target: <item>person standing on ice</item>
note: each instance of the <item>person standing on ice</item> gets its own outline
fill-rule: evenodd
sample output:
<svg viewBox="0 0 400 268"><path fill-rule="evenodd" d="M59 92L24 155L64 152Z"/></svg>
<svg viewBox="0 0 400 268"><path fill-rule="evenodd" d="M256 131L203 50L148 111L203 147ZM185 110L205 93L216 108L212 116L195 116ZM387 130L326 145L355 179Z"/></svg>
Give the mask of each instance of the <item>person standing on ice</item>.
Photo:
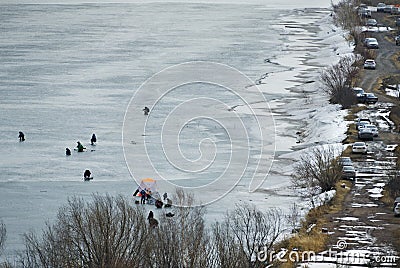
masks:
<svg viewBox="0 0 400 268"><path fill-rule="evenodd" d="M97 143L97 138L95 134L93 132L91 139L91 145L95 145L96 141Z"/></svg>
<svg viewBox="0 0 400 268"><path fill-rule="evenodd" d="M69 148L66 148L66 155L69 156L71 155L71 152Z"/></svg>
<svg viewBox="0 0 400 268"><path fill-rule="evenodd" d="M145 204L146 196L146 189L142 189L140 192L141 196L141 204Z"/></svg>
<svg viewBox="0 0 400 268"><path fill-rule="evenodd" d="M18 138L19 136L19 141L25 141L24 133L21 131L20 130L19 134Z"/></svg>
<svg viewBox="0 0 400 268"><path fill-rule="evenodd" d="M150 219L153 219L154 218L154 214L153 211L150 211L147 218L150 223Z"/></svg>
<svg viewBox="0 0 400 268"><path fill-rule="evenodd" d="M148 115L150 111L150 110L148 107L144 107L143 112L144 110L144 115Z"/></svg>

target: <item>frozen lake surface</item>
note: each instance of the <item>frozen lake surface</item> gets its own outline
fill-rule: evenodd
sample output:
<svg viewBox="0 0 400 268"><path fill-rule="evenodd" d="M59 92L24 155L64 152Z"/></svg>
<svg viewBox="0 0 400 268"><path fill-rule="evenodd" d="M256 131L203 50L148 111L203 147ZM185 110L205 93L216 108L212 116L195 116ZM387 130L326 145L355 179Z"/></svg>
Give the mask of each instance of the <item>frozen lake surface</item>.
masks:
<svg viewBox="0 0 400 268"><path fill-rule="evenodd" d="M275 121L275 160L268 178L256 192L248 193L248 181L241 181L228 195L207 207L209 221L217 218L236 202L251 201L261 208L280 207L285 210L298 198L289 188L291 167L298 154L296 147L302 148L318 142L340 142L345 126L341 119L341 113L336 106L327 106L326 98L318 89L317 77L319 69L336 61L337 55L350 51L341 36L330 23L328 4L310 10L310 0L307 6L282 5L179 3L112 4L2 5L0 11L2 33L0 41L0 123L0 188L1 194L0 217L7 226L6 256L22 247L21 234L30 230L37 231L44 227L45 221L54 219L58 210L73 194L89 199L92 193L121 194L129 198L137 187L126 165L122 145L122 130L125 112L134 93L150 77L165 68L188 61L209 61L229 65L246 75L251 81L259 83L264 98L269 101ZM209 122L194 122L196 132L182 132L182 138L188 158L195 159L200 144L191 142L194 133L198 135L196 141L207 138L209 132L218 146L225 137ZM89 149L83 153L72 152L71 156L65 157L65 147L74 148L79 140ZM192 92L184 90L179 94L169 96L160 103L167 106ZM90 169L95 179L88 184L81 181L84 169ZM18 130L25 132L26 142L17 142ZM98 141L96 146L89 145L92 133L96 133ZM209 92L205 89L203 96L215 94L224 97L223 92ZM234 104L235 95L227 96L226 103ZM222 154L215 159L224 162L229 156ZM236 113L245 115L246 111L239 106ZM262 114L268 112L261 105L257 113ZM144 129L138 129L136 134L139 140ZM223 149L230 150L228 144L221 144ZM187 186L191 181L182 181L182 185ZM191 112L196 116L195 106ZM138 108L140 113L145 103ZM268 173L268 166L262 171Z"/></svg>

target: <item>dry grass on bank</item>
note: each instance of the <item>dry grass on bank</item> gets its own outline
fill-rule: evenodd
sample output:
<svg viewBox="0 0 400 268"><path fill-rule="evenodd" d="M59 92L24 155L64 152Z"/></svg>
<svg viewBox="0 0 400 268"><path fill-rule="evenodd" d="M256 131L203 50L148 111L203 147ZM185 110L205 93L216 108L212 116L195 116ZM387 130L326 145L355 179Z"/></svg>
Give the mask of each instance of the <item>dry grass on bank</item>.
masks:
<svg viewBox="0 0 400 268"><path fill-rule="evenodd" d="M329 220L330 219L326 217L339 212L342 210L345 197L350 192L352 185L351 181L343 180L336 183L336 196L327 204L310 210L305 219L302 223L302 227L299 232L289 239L279 244L276 248L285 247L290 251L294 249L298 249L300 257L303 251L312 251L317 253L326 249L329 239L329 235L322 232L322 228L325 228ZM280 264L279 267L285 268L294 267L294 264L288 260L288 262ZM315 227L310 231L308 230L311 224L315 224ZM343 183L347 186L345 188L341 187Z"/></svg>

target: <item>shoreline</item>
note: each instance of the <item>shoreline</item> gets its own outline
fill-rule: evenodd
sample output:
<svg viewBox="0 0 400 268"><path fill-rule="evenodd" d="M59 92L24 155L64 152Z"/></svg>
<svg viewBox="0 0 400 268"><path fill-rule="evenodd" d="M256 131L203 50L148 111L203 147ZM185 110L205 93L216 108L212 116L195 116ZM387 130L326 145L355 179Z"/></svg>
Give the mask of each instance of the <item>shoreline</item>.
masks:
<svg viewBox="0 0 400 268"><path fill-rule="evenodd" d="M390 266L398 264L400 250L398 226L399 221L393 217L392 204L393 200L388 195L387 189L388 175L382 174L363 174L360 170L356 182L351 183L344 181L336 184L336 190L342 192L334 198L330 204L319 206L307 213L301 232L283 243L292 243L296 247L296 236L314 236L313 239L322 240L322 244L308 244L305 240L299 250L305 251L310 250L316 253L332 252L341 253L343 257L347 254L356 254L358 257L346 265L359 264L370 267L370 261L385 262ZM399 161L399 148L385 152L385 145L398 144L399 140L398 133L393 133L392 125L399 126L400 120L397 116L389 116L397 122L387 122L388 119L383 120L390 127L378 126L383 129L377 141L378 146L372 143L370 149L375 153L362 158L350 153L348 149L344 151L344 156L351 156L357 167L361 170L375 165L378 170L398 165ZM380 117L378 110L387 110L388 117L399 102L398 98L387 97L382 81L382 73L374 79L372 91L380 97L383 102L376 105L346 109L348 128L345 137L340 143L345 147L354 140L354 133L349 131L353 118L362 117L368 117L377 122ZM300 262L294 267L335 267L339 262L338 257L325 254L325 257L315 257L309 261ZM390 46L380 47L378 53L396 53ZM360 85L371 80L368 73L362 71ZM303 229L310 225L314 222L318 223L314 226L316 230L309 233ZM387 76L398 73L395 68ZM386 256L385 260L379 258L379 256ZM343 191L343 182L347 183ZM340 247L340 242L344 247ZM397 64L392 62L393 66ZM357 53L356 49L353 53Z"/></svg>

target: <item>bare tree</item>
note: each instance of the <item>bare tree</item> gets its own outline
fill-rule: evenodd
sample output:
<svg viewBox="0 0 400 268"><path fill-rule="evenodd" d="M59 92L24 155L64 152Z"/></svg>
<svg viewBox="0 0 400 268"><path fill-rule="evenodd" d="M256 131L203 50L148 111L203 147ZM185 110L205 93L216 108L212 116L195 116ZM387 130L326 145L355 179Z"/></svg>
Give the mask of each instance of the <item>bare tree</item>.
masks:
<svg viewBox="0 0 400 268"><path fill-rule="evenodd" d="M133 207L121 197L115 197L94 195L92 203L85 203L82 199L72 198L67 205L60 209L55 224L48 224L41 237L31 233L24 235L26 248L20 258L21 267L138 267L144 264L147 245L146 241L148 230L143 211L137 207Z"/></svg>
<svg viewBox="0 0 400 268"><path fill-rule="evenodd" d="M335 4L331 4L334 10L334 20L335 24L341 27L350 33L350 35L354 37L354 42L357 44L360 40L360 32L357 27L362 24L361 17L357 14L356 7L360 5L360 0L341 0Z"/></svg>
<svg viewBox="0 0 400 268"><path fill-rule="evenodd" d="M339 154L336 147L330 146L319 146L311 149L306 153L301 156L299 161L295 167L292 176L292 184L296 187L305 189L306 193L305 197L310 197L313 201L312 197L318 194L332 189L341 177L341 166L336 158Z"/></svg>
<svg viewBox="0 0 400 268"><path fill-rule="evenodd" d="M358 74L358 68L354 64L358 57L348 55L341 58L337 64L328 67L321 72L320 79L323 85L323 89L330 97L331 102L341 104L343 108L347 108L356 103L357 99L351 88L355 82L357 78Z"/></svg>
<svg viewBox="0 0 400 268"><path fill-rule="evenodd" d="M288 222L291 227L292 231L292 232L296 232L296 228L299 226L299 222L301 215L300 210L298 205L294 202L290 207L290 211L288 215L286 215L287 222Z"/></svg>
<svg viewBox="0 0 400 268"><path fill-rule="evenodd" d="M224 221L213 226L214 241L216 252L216 257L218 260L218 267L265 267L265 263L258 259L258 254L261 250L269 257L269 252L278 238L284 231L284 215L279 209L270 209L265 214L252 205L244 204L242 205L236 205L235 209L226 216Z"/></svg>

